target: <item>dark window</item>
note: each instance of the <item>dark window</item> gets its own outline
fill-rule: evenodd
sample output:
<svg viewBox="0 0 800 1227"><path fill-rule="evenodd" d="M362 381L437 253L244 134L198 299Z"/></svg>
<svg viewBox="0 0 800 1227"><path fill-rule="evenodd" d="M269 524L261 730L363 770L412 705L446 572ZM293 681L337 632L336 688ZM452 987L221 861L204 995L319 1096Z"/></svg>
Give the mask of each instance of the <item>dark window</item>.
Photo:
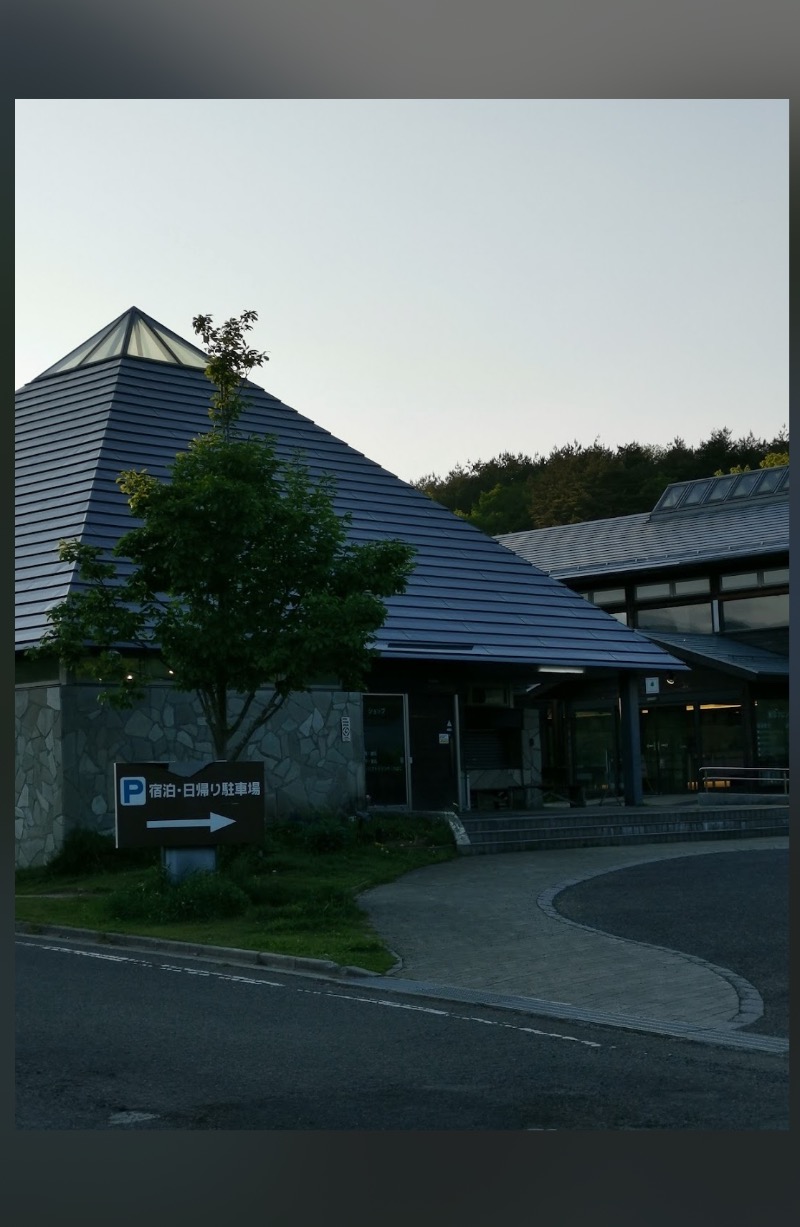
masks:
<svg viewBox="0 0 800 1227"><path fill-rule="evenodd" d="M721 604L723 624L722 631L736 631L787 626L789 622L789 598L788 594L756 596L725 601Z"/></svg>
<svg viewBox="0 0 800 1227"><path fill-rule="evenodd" d="M711 605L706 603L690 605L679 605L652 607L640 609L637 614L637 626L644 630L691 633L711 633L713 629Z"/></svg>

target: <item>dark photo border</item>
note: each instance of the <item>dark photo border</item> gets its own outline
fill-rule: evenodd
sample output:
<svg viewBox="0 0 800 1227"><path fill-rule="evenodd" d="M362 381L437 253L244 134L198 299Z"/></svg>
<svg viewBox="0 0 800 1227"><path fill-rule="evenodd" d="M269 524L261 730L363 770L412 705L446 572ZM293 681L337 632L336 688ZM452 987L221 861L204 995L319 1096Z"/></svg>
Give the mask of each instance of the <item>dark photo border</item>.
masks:
<svg viewBox="0 0 800 1227"><path fill-rule="evenodd" d="M640 0L544 0L481 0L227 0L138 0L134 6L99 0L17 0L6 8L6 70L15 98L107 97L190 98L484 98L790 98L797 59L797 9L790 3L687 0L645 4ZM789 1133L704 1134L654 1133L475 1134L27 1133L13 1131L13 1071L5 1118L8 1123L3 1200L14 1224L72 1223L234 1227L250 1223L281 1227L323 1227L340 1220L349 1226L535 1223L542 1216L550 1227L711 1227L779 1226L790 1221ZM7 1030L13 1051L13 1005ZM792 141L792 180L798 162Z"/></svg>

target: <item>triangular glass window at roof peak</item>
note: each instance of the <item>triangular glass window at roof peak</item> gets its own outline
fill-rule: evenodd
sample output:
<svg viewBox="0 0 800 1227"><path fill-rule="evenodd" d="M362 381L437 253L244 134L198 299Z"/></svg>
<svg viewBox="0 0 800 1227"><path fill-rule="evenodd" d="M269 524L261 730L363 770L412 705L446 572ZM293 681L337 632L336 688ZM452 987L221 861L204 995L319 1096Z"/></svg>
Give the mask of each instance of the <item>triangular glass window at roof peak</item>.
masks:
<svg viewBox="0 0 800 1227"><path fill-rule="evenodd" d="M132 307L35 378L40 379L119 357L130 357L204 370L208 363L208 355L137 308Z"/></svg>

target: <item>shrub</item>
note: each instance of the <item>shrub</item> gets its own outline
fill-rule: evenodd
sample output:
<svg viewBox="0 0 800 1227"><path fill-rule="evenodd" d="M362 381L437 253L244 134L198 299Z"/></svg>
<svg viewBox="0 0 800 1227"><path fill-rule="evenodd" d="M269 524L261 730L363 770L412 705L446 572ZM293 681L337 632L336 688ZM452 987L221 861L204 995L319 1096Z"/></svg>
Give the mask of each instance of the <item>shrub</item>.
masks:
<svg viewBox="0 0 800 1227"><path fill-rule="evenodd" d="M55 874L74 874L94 872L104 870L110 857L116 851L112 838L87 828L79 827L68 832L58 853L48 864L48 869Z"/></svg>
<svg viewBox="0 0 800 1227"><path fill-rule="evenodd" d="M154 864L158 856L158 849L116 849L113 837L86 827L76 827L67 833L60 850L47 866L48 872L56 875L69 876L100 872L110 872Z"/></svg>
<svg viewBox="0 0 800 1227"><path fill-rule="evenodd" d="M257 875L237 882L248 898L254 904L264 904L272 908L285 906L292 903L296 899L297 891L282 880L271 876Z"/></svg>
<svg viewBox="0 0 800 1227"><path fill-rule="evenodd" d="M361 911L352 894L349 890L328 886L310 890L299 902L300 909L303 914L321 919L350 918L361 916Z"/></svg>
<svg viewBox="0 0 800 1227"><path fill-rule="evenodd" d="M172 882L164 870L160 869L135 886L111 894L106 903L108 915L115 920L141 920L153 923L222 919L242 914L247 910L249 903L247 894L235 883L218 873L196 872L177 883Z"/></svg>
<svg viewBox="0 0 800 1227"><path fill-rule="evenodd" d="M181 883L172 884L168 893L173 911L174 919L201 920L225 918L241 914L247 910L249 901L245 892L236 884L218 873L199 872L188 875Z"/></svg>
<svg viewBox="0 0 800 1227"><path fill-rule="evenodd" d="M267 850L263 843L254 845L220 845L217 849L217 865L220 872L224 873L226 877L240 885L254 876L270 871L271 867Z"/></svg>
<svg viewBox="0 0 800 1227"><path fill-rule="evenodd" d="M270 854L278 850L290 851L304 846L305 833L308 823L298 820L292 821L283 821L268 828L265 841L265 847Z"/></svg>
<svg viewBox="0 0 800 1227"><path fill-rule="evenodd" d="M447 846L454 844L454 838L451 828L445 819L423 815L403 814L377 814L360 820L356 829L358 842L364 844L387 844L391 843L433 847Z"/></svg>
<svg viewBox="0 0 800 1227"><path fill-rule="evenodd" d="M311 851L319 853L330 853L340 851L349 843L353 841L354 836L351 827L340 820L324 819L307 825L304 830L303 839L305 847Z"/></svg>

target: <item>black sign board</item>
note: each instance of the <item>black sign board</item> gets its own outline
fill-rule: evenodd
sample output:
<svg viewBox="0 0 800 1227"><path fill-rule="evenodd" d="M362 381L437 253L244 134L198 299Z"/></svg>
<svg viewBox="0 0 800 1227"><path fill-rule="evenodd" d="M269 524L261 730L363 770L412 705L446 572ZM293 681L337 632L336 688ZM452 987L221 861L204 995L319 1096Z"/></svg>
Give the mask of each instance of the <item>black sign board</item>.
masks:
<svg viewBox="0 0 800 1227"><path fill-rule="evenodd" d="M264 834L264 762L231 762L215 761L207 763L115 763L115 797L116 847L202 847L228 843L261 842Z"/></svg>

